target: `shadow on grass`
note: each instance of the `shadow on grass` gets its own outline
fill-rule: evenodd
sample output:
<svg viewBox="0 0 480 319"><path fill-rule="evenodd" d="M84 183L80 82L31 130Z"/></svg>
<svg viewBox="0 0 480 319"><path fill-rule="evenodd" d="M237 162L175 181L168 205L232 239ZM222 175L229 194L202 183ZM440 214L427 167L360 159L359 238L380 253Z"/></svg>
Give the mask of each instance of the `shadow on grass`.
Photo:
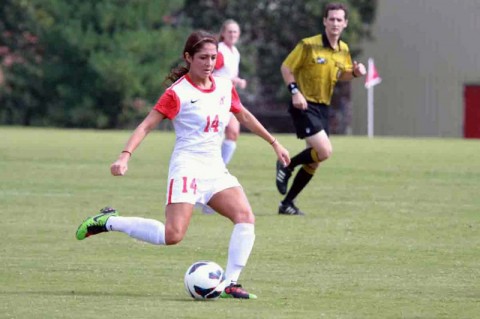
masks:
<svg viewBox="0 0 480 319"><path fill-rule="evenodd" d="M18 296L27 295L50 296L72 296L93 297L97 297L101 296L106 297L106 296L117 297L148 298L154 297L154 294L137 293L127 292L116 292L94 291L80 291L66 290L64 291L0 291L0 295L20 295ZM163 298L161 299L172 301L184 302L189 301L195 301L186 297L187 298Z"/></svg>

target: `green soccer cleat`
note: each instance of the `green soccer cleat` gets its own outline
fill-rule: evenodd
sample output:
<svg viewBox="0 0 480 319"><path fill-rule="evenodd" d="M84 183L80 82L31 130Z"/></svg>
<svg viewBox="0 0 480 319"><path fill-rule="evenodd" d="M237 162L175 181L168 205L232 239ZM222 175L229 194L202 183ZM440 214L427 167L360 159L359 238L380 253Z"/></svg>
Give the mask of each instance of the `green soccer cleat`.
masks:
<svg viewBox="0 0 480 319"><path fill-rule="evenodd" d="M244 290L241 285L237 284L230 284L230 285L226 287L222 293L220 294L220 298L224 298L226 299L230 298L239 299L257 299L257 295L251 294Z"/></svg>
<svg viewBox="0 0 480 319"><path fill-rule="evenodd" d="M106 223L108 219L112 216L118 216L118 212L113 208L109 207L104 207L106 208L101 209L99 214L95 216L87 218L81 223L76 232L76 237L78 240L82 240L89 236L108 231L106 228Z"/></svg>

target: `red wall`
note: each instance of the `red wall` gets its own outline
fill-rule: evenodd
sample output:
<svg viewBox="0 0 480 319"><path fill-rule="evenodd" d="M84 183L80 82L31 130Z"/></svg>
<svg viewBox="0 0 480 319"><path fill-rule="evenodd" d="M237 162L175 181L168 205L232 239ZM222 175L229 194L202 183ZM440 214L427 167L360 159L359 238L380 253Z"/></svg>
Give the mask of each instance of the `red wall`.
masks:
<svg viewBox="0 0 480 319"><path fill-rule="evenodd" d="M464 101L465 99L464 122L464 138L480 138L480 85L466 85L465 88L465 94Z"/></svg>

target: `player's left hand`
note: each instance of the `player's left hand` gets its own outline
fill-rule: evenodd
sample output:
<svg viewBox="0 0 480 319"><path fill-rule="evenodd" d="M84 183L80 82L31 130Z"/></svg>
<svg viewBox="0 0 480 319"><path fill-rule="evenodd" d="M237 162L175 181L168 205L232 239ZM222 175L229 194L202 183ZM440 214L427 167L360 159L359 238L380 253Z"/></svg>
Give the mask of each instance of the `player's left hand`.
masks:
<svg viewBox="0 0 480 319"><path fill-rule="evenodd" d="M366 74L366 70L365 66L361 63L359 63L356 61L354 61L353 64L353 71L356 76L364 76Z"/></svg>
<svg viewBox="0 0 480 319"><path fill-rule="evenodd" d="M247 81L244 79L239 79L238 86L241 89L245 89L247 86Z"/></svg>
<svg viewBox="0 0 480 319"><path fill-rule="evenodd" d="M244 79L240 78L236 77L238 78L234 78L232 81L235 87L237 87L241 89L245 89L247 85L247 81Z"/></svg>
<svg viewBox="0 0 480 319"><path fill-rule="evenodd" d="M279 161L285 166L289 165L290 163L290 158L288 150L281 145L277 139L273 145L272 145L277 155Z"/></svg>

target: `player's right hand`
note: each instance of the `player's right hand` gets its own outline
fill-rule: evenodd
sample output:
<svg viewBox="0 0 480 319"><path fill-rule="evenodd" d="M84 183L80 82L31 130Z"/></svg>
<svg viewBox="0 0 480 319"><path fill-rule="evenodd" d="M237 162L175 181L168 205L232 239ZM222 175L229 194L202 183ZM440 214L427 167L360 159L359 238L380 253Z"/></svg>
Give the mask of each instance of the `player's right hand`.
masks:
<svg viewBox="0 0 480 319"><path fill-rule="evenodd" d="M126 171L128 170L128 166L126 161L120 160L118 160L111 164L110 169L112 175L115 176L121 176L125 175Z"/></svg>
<svg viewBox="0 0 480 319"><path fill-rule="evenodd" d="M295 93L297 94L292 95L292 103L294 107L302 110L306 110L308 107L307 101L301 92Z"/></svg>

